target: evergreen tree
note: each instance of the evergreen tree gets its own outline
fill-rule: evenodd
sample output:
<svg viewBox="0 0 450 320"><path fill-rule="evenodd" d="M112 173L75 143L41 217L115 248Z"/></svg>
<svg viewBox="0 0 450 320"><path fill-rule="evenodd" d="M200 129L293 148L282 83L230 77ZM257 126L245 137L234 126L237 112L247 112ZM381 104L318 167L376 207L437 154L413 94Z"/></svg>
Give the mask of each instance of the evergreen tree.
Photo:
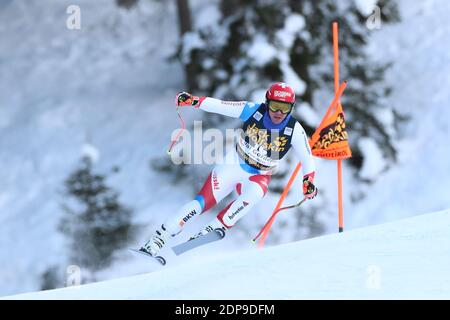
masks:
<svg viewBox="0 0 450 320"><path fill-rule="evenodd" d="M319 123L311 123L299 116L300 107L315 110L318 117L322 117L334 93L332 33L332 22L337 21L340 27L340 46L341 80L349 80L349 85L342 100L347 119L347 124L353 156L348 162L354 169L355 177L362 182L371 180L360 174L365 155L358 142L365 138L374 141L385 161L386 169L397 160L396 141L400 121L405 120L387 101L391 89L384 81L384 75L389 65L376 63L368 56L367 49L372 31L367 26L368 16L361 12L355 1L313 0L222 0L217 8L220 12L219 18L202 21L200 28L195 28L180 40L181 45L178 56L181 63L194 61L197 81L195 93L227 100L252 100L261 99L267 87L275 81L285 81L293 87L298 96L298 102L294 115L299 119L310 136ZM300 233L310 236L323 232L323 228L312 210L309 217L303 216L299 208L300 214L295 215L298 225L305 229ZM382 25L398 22L400 18L396 3L391 0L379 0L375 3L381 10ZM282 193L286 177L292 170L294 163L288 156L286 161L281 164L277 174L273 178L270 186L271 192ZM239 124L235 120L209 113L204 115L203 122L204 127L228 128Z"/></svg>
<svg viewBox="0 0 450 320"><path fill-rule="evenodd" d="M396 143L398 123L405 118L398 114L393 106L386 104L391 89L384 83L384 74L390 64L379 64L372 61L366 52L372 30L367 27L368 16L362 14L355 1L313 0L222 0L219 7L221 18L208 24L202 22L202 27L188 34L190 39L195 39L196 45L189 44L179 51L180 62L197 60L197 90L203 94L223 99L253 100L257 97L261 98L267 87L275 81L284 81L292 85L298 96L298 103L294 115L301 120L308 134L312 134L317 124L304 121L298 114L299 108L310 108L322 117L334 93L332 33L332 22L337 21L340 27L340 46L341 80L349 80L349 86L342 101L347 118L347 123L353 156L348 163L354 167L355 176L362 181L368 181L360 174L365 156L358 143L361 138L369 138L375 142L384 158L386 168L396 161ZM376 5L381 8L381 17L383 25L399 21L400 17L394 0L379 0ZM311 237L324 231L318 219L306 218L300 211L296 216L297 224L308 230L300 232ZM286 175L292 171L293 162L289 156L271 182L271 191L281 193ZM234 122L222 116L207 114L204 118L204 127L230 127ZM313 210L311 217L315 217Z"/></svg>
<svg viewBox="0 0 450 320"><path fill-rule="evenodd" d="M392 106L386 105L386 99L391 89L383 83L383 77L388 65L379 65L371 61L365 50L367 46L371 30L366 26L367 17L360 12L354 1L314 0L239 0L231 1L223 0L221 3L222 17L218 24L212 24L195 31L199 45L180 51L180 61L189 61L189 56L196 56L196 61L202 61L197 67L198 73L197 89L209 95L225 99L252 99L253 95L267 88L270 83L281 80L291 84L298 94L300 101L322 112L326 107L325 102L331 101L333 95L328 95L326 99L319 99L329 92L333 92L332 39L331 25L333 21L338 21L340 26L341 79L350 80L350 85L345 94L343 100L348 122L354 156L351 163L358 169L362 166L363 156L357 143L359 137L370 137L376 141L388 163L396 160L395 137L397 124L402 118ZM384 24L399 21L399 14L395 2L388 0L377 1L382 13L381 18ZM224 124L225 118L208 116L204 122L214 125ZM312 134L314 129L312 124L303 123L308 133ZM386 123L386 118L392 118L392 122Z"/></svg>
<svg viewBox="0 0 450 320"><path fill-rule="evenodd" d="M65 180L65 192L71 204L64 204L66 214L60 224L60 230L70 238L70 258L72 263L92 271L96 271L108 266L113 260L113 255L115 251L124 247L131 241L136 228L131 222L132 211L119 202L119 194L105 184L106 177L92 172L92 163L89 157L83 157L81 166Z"/></svg>
<svg viewBox="0 0 450 320"><path fill-rule="evenodd" d="M120 7L125 7L123 8L129 9L133 7L137 4L138 0L116 0L116 4Z"/></svg>
<svg viewBox="0 0 450 320"><path fill-rule="evenodd" d="M62 272L58 266L49 266L41 275L41 279L40 290L50 290L58 288L62 288L64 286L64 282L62 278Z"/></svg>

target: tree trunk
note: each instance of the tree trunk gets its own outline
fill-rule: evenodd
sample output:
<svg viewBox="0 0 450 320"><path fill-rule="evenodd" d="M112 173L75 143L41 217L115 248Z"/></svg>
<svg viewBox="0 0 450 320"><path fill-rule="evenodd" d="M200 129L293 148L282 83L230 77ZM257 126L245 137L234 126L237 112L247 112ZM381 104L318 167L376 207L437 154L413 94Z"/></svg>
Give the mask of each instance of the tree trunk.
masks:
<svg viewBox="0 0 450 320"><path fill-rule="evenodd" d="M188 32L192 30L191 14L189 6L188 0L176 0L178 17L179 25L179 31L180 39L182 39L183 35ZM185 72L185 78L187 86L189 91L194 91L197 87L195 61L194 57L191 56L191 61L184 66Z"/></svg>
<svg viewBox="0 0 450 320"><path fill-rule="evenodd" d="M224 18L232 15L238 11L243 5L243 0L222 0L220 4L220 8Z"/></svg>

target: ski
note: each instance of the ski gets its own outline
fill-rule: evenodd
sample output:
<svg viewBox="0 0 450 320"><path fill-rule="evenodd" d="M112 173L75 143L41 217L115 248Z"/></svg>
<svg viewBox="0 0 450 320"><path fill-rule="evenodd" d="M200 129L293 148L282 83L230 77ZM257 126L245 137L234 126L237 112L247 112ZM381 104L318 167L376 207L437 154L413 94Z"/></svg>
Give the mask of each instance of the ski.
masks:
<svg viewBox="0 0 450 320"><path fill-rule="evenodd" d="M134 253L137 253L146 257L151 258L159 263L164 266L165 264L166 266L166 259L161 256L155 256L155 257L143 251L137 249L131 248L129 248L129 252L130 251Z"/></svg>
<svg viewBox="0 0 450 320"><path fill-rule="evenodd" d="M223 239L225 236L225 231L219 228L217 228L210 232L205 235L200 236L196 238L172 247L173 252L178 256L188 251L203 245Z"/></svg>

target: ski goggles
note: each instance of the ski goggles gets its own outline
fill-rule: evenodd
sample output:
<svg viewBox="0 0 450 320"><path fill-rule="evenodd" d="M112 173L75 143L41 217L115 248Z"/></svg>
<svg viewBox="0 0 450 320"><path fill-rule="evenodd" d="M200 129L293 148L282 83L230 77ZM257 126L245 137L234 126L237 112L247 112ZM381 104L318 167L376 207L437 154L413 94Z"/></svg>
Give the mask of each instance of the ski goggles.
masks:
<svg viewBox="0 0 450 320"><path fill-rule="evenodd" d="M272 100L268 102L268 106L271 111L275 112L280 111L284 114L289 114L287 113L291 112L293 104L289 103L281 102Z"/></svg>

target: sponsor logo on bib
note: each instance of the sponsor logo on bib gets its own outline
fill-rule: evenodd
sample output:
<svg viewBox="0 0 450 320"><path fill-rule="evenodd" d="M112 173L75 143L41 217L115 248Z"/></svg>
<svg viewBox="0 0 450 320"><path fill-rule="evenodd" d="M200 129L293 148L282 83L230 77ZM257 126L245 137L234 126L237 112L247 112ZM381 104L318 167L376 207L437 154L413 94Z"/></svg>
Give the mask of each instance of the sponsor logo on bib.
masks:
<svg viewBox="0 0 450 320"><path fill-rule="evenodd" d="M284 134L288 136L291 136L292 135L293 129L289 127L286 127L284 131Z"/></svg>
<svg viewBox="0 0 450 320"><path fill-rule="evenodd" d="M255 113L253 117L258 121L262 119L261 118L264 116L259 112L258 111L256 112Z"/></svg>

